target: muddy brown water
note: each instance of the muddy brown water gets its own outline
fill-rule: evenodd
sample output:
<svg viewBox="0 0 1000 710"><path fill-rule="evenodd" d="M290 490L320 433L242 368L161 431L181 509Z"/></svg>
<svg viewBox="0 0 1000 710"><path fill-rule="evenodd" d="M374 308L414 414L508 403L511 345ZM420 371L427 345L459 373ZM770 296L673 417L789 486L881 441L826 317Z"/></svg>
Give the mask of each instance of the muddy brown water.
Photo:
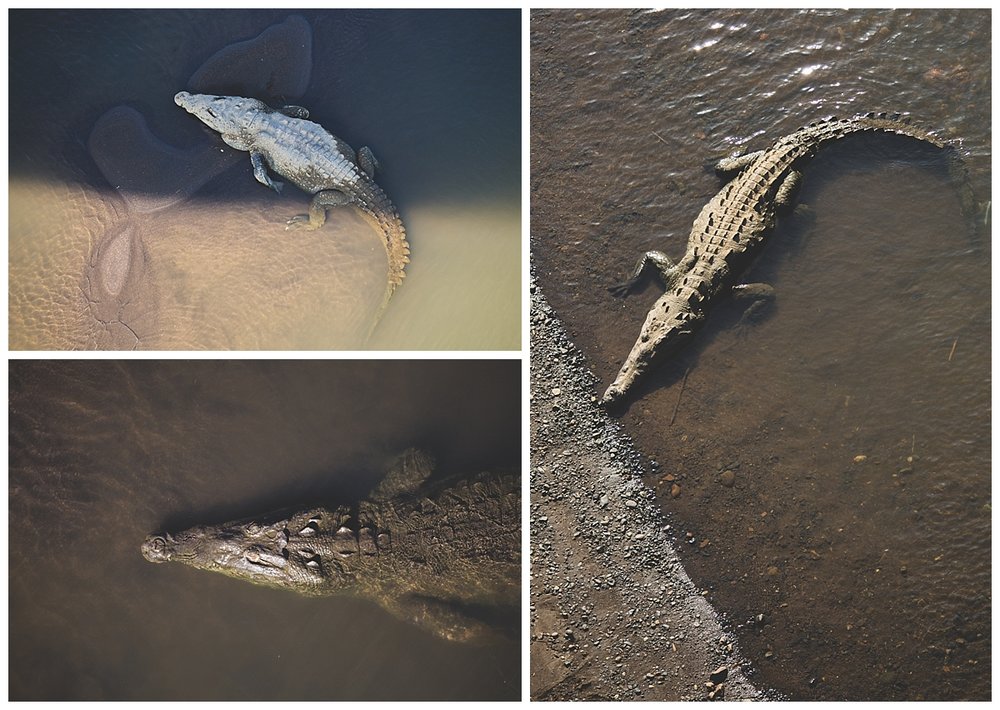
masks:
<svg viewBox="0 0 1000 710"><path fill-rule="evenodd" d="M291 506L360 499L378 483L395 454L415 445L437 456L436 478L520 467L520 363L516 361L330 362L308 361L11 361L10 362L9 457L9 698L18 700L293 699L515 699L520 697L519 617L504 632L483 645L452 644L391 616L373 603L353 598L307 598L175 564L154 565L144 561L139 548L147 533L251 516Z"/></svg>
<svg viewBox="0 0 1000 710"><path fill-rule="evenodd" d="M690 347L652 372L620 416L650 461L647 475L671 518L691 576L730 621L764 684L798 699L989 699L991 690L990 249L985 227L971 235L953 183L938 155L904 140L865 139L834 145L809 166L800 199L810 212L784 219L745 280L772 283L778 298L762 318L746 325L736 304L721 303ZM641 252L652 248L680 256L692 221L719 184L707 166L740 145L755 149L819 117L873 110L902 111L960 146L979 199L990 196L990 15L988 11L536 11L531 15L532 250L539 283L605 387L615 375L660 287L652 280L627 300L614 299L605 288L623 279Z"/></svg>
<svg viewBox="0 0 1000 710"><path fill-rule="evenodd" d="M9 311L10 346L19 350L110 349L442 349L503 350L520 348L520 14L516 11L110 11L16 10L11 13L11 104L20 107L11 121ZM406 278L370 341L365 341L385 289L386 256L376 233L351 210L332 211L329 226L317 231L285 231L285 220L307 210L308 196L290 186L279 196L254 180L248 154L233 150L172 101L179 89L257 96L275 105L304 104L314 120L355 147L370 145L381 164L377 180L401 212L413 254Z"/></svg>

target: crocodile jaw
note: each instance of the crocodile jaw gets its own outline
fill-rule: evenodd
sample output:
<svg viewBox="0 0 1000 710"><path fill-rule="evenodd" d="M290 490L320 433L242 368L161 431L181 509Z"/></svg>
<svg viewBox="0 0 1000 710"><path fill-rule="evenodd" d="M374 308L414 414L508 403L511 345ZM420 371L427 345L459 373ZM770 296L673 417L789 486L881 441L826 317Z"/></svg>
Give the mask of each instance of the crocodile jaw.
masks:
<svg viewBox="0 0 1000 710"><path fill-rule="evenodd" d="M303 525L283 520L269 525L262 525L252 521L238 521L216 526L199 526L174 534L155 534L147 537L141 547L142 555L150 562L179 562L196 568L219 573L255 584L290 589L306 594L330 593L334 590L351 584L355 580L337 561L323 555L317 550L319 541L310 529L305 536L297 532Z"/></svg>
<svg viewBox="0 0 1000 710"><path fill-rule="evenodd" d="M212 129L222 134L235 134L248 127L254 116L261 110L267 110L267 106L258 100L249 98L220 96L203 94L193 94L183 91L177 93L174 98L175 103L196 117Z"/></svg>

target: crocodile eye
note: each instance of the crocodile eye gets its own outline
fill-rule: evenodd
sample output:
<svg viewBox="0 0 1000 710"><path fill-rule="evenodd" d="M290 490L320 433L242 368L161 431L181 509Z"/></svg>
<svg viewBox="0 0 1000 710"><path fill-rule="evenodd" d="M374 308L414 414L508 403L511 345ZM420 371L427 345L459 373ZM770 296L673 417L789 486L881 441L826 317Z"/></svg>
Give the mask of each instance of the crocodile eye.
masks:
<svg viewBox="0 0 1000 710"><path fill-rule="evenodd" d="M304 548L298 551L298 555L303 561L306 567L313 569L321 569L321 559L319 554L312 550L307 548Z"/></svg>

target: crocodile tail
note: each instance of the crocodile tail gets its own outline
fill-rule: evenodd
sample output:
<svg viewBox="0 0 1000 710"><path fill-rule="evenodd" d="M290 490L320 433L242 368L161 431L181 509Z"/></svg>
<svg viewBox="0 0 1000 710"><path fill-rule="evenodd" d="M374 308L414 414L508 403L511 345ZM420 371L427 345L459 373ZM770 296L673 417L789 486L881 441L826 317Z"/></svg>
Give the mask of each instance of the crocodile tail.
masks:
<svg viewBox="0 0 1000 710"><path fill-rule="evenodd" d="M871 113L855 116L853 120L860 124L866 129L896 134L909 137L926 142L943 149L949 147L946 142L931 132L911 124L908 117L897 113Z"/></svg>
<svg viewBox="0 0 1000 710"><path fill-rule="evenodd" d="M386 289L374 322L377 323L384 311L393 292L402 282L405 276L405 268L410 260L410 250L403 224L398 212L394 205L377 184L371 183L365 194L356 199L356 203L365 217L381 235L388 262L388 269Z"/></svg>

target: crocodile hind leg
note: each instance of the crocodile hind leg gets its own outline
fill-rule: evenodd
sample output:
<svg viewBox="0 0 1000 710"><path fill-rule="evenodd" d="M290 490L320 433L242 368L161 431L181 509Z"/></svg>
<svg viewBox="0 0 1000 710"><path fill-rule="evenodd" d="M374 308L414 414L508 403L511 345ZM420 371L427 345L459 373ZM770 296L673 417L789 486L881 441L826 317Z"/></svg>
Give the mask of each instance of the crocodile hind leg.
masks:
<svg viewBox="0 0 1000 710"><path fill-rule="evenodd" d="M639 282L648 264L652 264L660 273L668 289L677 277L677 266L665 253L657 251L647 251L638 260L630 278L623 282L609 287L609 292L616 296L622 297L628 294Z"/></svg>
<svg viewBox="0 0 1000 710"><path fill-rule="evenodd" d="M794 205L794 201L798 193L802 180L802 173L796 170L791 170L781 183L778 188L775 194L774 202L777 209L787 213L791 211Z"/></svg>
<svg viewBox="0 0 1000 710"><path fill-rule="evenodd" d="M309 208L309 213L304 215L297 215L288 220L286 228L299 227L312 230L322 227L326 220L326 210L330 208L344 206L354 202L350 196L340 191L334 190L325 190L316 194L313 198Z"/></svg>
<svg viewBox="0 0 1000 710"><path fill-rule="evenodd" d="M376 169L379 168L379 164L372 151L368 146L362 146L357 152L357 158L358 164L369 177L374 179Z"/></svg>
<svg viewBox="0 0 1000 710"><path fill-rule="evenodd" d="M741 171L751 163L765 153L764 149L748 153L736 152L717 162L715 166L715 171L718 176L724 180L728 180L734 177Z"/></svg>

